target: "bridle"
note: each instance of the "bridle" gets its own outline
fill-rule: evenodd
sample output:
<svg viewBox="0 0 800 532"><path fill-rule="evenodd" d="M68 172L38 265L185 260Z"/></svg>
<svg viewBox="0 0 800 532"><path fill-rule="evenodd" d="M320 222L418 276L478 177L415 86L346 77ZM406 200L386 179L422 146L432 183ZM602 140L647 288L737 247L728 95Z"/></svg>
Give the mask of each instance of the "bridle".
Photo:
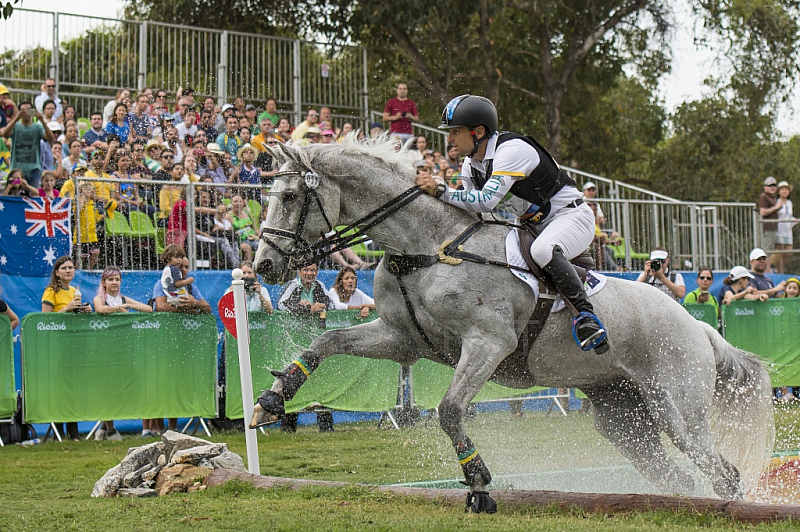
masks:
<svg viewBox="0 0 800 532"><path fill-rule="evenodd" d="M311 168L305 172L297 171L286 171L275 174L275 178L292 176L305 178L302 188L305 192L298 222L294 232L271 227L264 228L261 233L260 240L273 249L282 257L287 260L287 269L291 271L316 263L337 251L365 242L370 238L363 233L382 222L425 192L418 186L414 186L375 209L358 220L339 230L334 229L325 211L317 190L321 180L320 175ZM328 232L320 235L319 239L313 243L303 238L302 234L312 205L312 199L317 206L328 228ZM284 249L268 238L270 236L291 241L288 249ZM343 178L352 176L329 176ZM355 229L359 230L347 235Z"/></svg>

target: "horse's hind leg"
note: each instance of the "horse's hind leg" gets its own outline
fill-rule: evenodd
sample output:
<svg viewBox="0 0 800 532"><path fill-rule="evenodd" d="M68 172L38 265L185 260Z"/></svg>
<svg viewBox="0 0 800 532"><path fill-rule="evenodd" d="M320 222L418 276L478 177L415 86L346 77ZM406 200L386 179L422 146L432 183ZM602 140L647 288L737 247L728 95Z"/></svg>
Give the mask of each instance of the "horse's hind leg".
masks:
<svg viewBox="0 0 800 532"><path fill-rule="evenodd" d="M595 425L598 431L612 443L626 457L642 476L665 493L691 494L694 490L694 482L692 477L680 468L666 452L661 441L659 424L652 415L649 408L637 386L629 381L620 381L607 386L582 390L590 398L595 409Z"/></svg>
<svg viewBox="0 0 800 532"><path fill-rule="evenodd" d="M284 412L285 401L290 400L324 359L334 354L347 354L364 357L389 359L408 364L414 360L413 355L403 350L402 346L407 346L409 342L403 342L401 338L380 319L351 328L330 330L315 339L306 351L296 358L282 371L272 371L276 378L270 390L264 390L257 400L249 426L254 428L277 421Z"/></svg>

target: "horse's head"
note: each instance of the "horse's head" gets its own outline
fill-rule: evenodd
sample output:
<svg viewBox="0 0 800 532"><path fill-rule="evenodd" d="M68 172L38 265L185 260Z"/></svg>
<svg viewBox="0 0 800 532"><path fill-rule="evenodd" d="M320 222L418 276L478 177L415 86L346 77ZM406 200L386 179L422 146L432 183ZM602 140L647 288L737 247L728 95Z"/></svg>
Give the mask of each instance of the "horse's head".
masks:
<svg viewBox="0 0 800 532"><path fill-rule="evenodd" d="M336 225L339 215L339 188L332 178L316 172L314 165L314 155L320 151L314 146L288 146L280 144L270 151L281 166L270 193L269 207L266 222L267 227L262 233L259 247L256 254L254 268L269 284L282 283L294 277L297 269L314 261L313 245Z"/></svg>

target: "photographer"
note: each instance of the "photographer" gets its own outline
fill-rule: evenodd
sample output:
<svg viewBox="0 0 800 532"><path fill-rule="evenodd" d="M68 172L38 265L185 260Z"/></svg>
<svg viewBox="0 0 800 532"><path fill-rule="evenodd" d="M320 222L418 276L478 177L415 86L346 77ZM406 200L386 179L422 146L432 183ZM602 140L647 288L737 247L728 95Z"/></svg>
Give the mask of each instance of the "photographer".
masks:
<svg viewBox="0 0 800 532"><path fill-rule="evenodd" d="M645 262L645 269L638 277L637 282L647 283L665 293L677 301L683 298L686 293L686 289L684 280L681 274L677 272L672 272L669 268L670 260L668 252L662 248L657 248L650 253L650 260Z"/></svg>
<svg viewBox="0 0 800 532"><path fill-rule="evenodd" d="M250 312L265 312L271 314L273 310L269 294L266 288L261 285L250 261L245 261L239 266L243 273L242 278L244 282L247 310Z"/></svg>

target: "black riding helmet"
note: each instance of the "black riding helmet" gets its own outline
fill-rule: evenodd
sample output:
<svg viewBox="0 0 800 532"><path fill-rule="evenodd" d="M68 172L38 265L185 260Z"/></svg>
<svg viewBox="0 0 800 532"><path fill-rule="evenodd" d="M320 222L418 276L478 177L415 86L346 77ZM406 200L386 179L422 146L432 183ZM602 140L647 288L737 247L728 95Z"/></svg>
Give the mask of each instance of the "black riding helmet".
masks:
<svg viewBox="0 0 800 532"><path fill-rule="evenodd" d="M498 130L498 116L497 111L493 103L487 98L467 94L452 99L447 105L443 111L440 129L448 129L461 126L465 126L473 129L479 125L483 125L488 129L487 133L490 135Z"/></svg>
<svg viewBox="0 0 800 532"><path fill-rule="evenodd" d="M449 129L462 126L468 127L473 134L474 146L471 156L477 152L481 142L486 141L498 128L498 115L494 104L487 98L467 94L452 99L443 110L441 123L438 129ZM486 135L479 139L475 136L474 129L482 124L487 130Z"/></svg>

